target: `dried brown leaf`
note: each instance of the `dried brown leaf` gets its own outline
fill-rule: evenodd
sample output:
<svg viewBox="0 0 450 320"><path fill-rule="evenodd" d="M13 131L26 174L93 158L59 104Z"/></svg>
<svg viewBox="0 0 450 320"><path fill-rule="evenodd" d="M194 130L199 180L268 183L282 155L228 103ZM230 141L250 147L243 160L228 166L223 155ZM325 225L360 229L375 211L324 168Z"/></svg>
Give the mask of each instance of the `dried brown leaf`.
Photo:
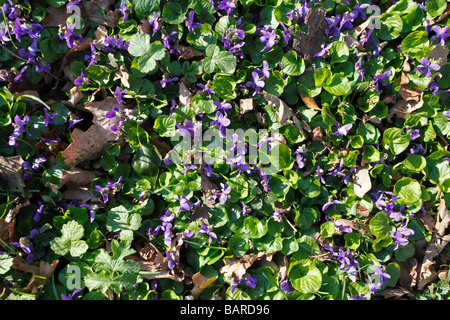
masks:
<svg viewBox="0 0 450 320"><path fill-rule="evenodd" d="M119 79L121 81L122 85L128 88L130 87L129 80L129 74L127 69L126 68L125 64L121 64L119 68L114 74L114 78L113 79L114 81Z"/></svg>
<svg viewBox="0 0 450 320"><path fill-rule="evenodd" d="M8 188L12 190L17 190L21 193L25 192L24 191L25 184L22 176L23 172L22 165L24 161L20 155L16 155L18 156L6 157L0 156L0 177L8 184Z"/></svg>
<svg viewBox="0 0 450 320"><path fill-rule="evenodd" d="M248 112L253 110L254 108L253 102L253 98L248 98L244 99L241 99L240 102L240 115L242 115Z"/></svg>
<svg viewBox="0 0 450 320"><path fill-rule="evenodd" d="M76 186L84 186L90 184L94 178L98 177L98 176L97 172L93 171L84 170L79 168L74 167L69 170L62 170L62 173L60 181L61 181L61 185L67 185L67 187Z"/></svg>
<svg viewBox="0 0 450 320"><path fill-rule="evenodd" d="M206 277L199 272L197 272L192 276L192 280L194 285L193 289L191 291L192 297L197 298L201 293L201 292L218 279L218 277L212 277L210 278Z"/></svg>
<svg viewBox="0 0 450 320"><path fill-rule="evenodd" d="M26 264L21 260L19 256L15 256L13 262L12 268L18 271L27 272L32 274L31 280L23 290L32 294L39 294L40 289L53 274L60 260L55 260L51 263L41 260L39 262L39 267Z"/></svg>
<svg viewBox="0 0 450 320"><path fill-rule="evenodd" d="M239 258L225 259L226 264L219 271L224 274L225 277L229 277L231 278L234 274L239 280L243 277L247 271L247 269L251 267L255 261L259 260L266 256L266 253L262 252L257 253L259 254L247 254Z"/></svg>
<svg viewBox="0 0 450 320"><path fill-rule="evenodd" d="M353 175L354 189L355 195L356 195L361 198L363 198L366 193L371 190L372 186L372 185L369 173L369 167L367 166L363 167L359 166L354 170Z"/></svg>

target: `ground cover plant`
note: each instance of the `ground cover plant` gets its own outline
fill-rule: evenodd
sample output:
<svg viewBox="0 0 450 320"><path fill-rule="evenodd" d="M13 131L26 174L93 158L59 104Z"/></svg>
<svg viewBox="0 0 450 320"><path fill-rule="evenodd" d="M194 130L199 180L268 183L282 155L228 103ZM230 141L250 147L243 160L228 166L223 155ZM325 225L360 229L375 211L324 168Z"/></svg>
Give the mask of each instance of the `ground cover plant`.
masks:
<svg viewBox="0 0 450 320"><path fill-rule="evenodd" d="M76 0L1 1L0 36L0 299L67 300L71 299L172 300L289 300L448 299L450 172L450 116L448 46L450 5L444 0L355 1L235 0Z"/></svg>

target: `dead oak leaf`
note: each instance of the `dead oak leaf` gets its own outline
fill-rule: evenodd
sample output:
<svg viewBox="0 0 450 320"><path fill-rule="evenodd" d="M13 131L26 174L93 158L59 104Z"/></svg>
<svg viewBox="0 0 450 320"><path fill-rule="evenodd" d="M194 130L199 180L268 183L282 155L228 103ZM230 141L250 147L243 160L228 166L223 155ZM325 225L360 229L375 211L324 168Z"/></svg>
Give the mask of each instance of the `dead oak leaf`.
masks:
<svg viewBox="0 0 450 320"><path fill-rule="evenodd" d="M372 185L369 173L369 168L368 166L362 167L359 166L354 170L353 175L354 188L354 192L358 197L363 198L366 193L371 190L372 186Z"/></svg>
<svg viewBox="0 0 450 320"><path fill-rule="evenodd" d="M18 156L6 157L0 156L0 177L8 184L8 188L12 190L17 190L21 193L25 192L24 191L25 184L22 176L23 172L22 165L24 161L20 155L16 155Z"/></svg>
<svg viewBox="0 0 450 320"><path fill-rule="evenodd" d="M89 160L97 159L101 154L104 149L109 145L107 137L105 135L105 130L101 127L95 124L94 123L87 131L83 131L77 128L74 129L71 136L72 138L72 143L62 152L62 156L66 165L70 165L74 166L82 161Z"/></svg>
<svg viewBox="0 0 450 320"><path fill-rule="evenodd" d="M247 254L239 258L225 259L225 266L221 267L220 272L226 277L231 278L234 274L239 280L243 277L247 271L247 269L251 267L255 261L259 260L265 257L267 253L261 252L257 254Z"/></svg>
<svg viewBox="0 0 450 320"><path fill-rule="evenodd" d="M201 292L218 279L218 277L210 277L210 278L203 275L199 272L197 272L192 276L192 280L194 285L193 289L191 291L192 297L197 298L201 293Z"/></svg>
<svg viewBox="0 0 450 320"><path fill-rule="evenodd" d="M30 293L35 295L39 293L39 288L43 286L46 282L53 274L60 260L55 260L51 263L41 260L39 262L39 267L27 264L21 260L19 256L15 256L13 262L12 268L15 270L33 274L32 275L31 280L23 290Z"/></svg>
<svg viewBox="0 0 450 320"><path fill-rule="evenodd" d="M84 170L79 168L74 167L69 170L62 170L62 174L60 180L61 185L65 185L69 187L74 186L82 186L90 184L94 178L98 177L98 176L97 172L93 171Z"/></svg>

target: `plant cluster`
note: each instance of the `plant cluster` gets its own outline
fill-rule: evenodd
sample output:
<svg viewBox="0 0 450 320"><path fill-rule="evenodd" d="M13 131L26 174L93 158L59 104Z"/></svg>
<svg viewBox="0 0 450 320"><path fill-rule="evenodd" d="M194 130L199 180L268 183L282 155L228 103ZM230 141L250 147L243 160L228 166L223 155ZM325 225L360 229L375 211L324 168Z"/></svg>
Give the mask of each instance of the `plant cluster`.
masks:
<svg viewBox="0 0 450 320"><path fill-rule="evenodd" d="M166 299L295 300L320 299L353 300L401 297L409 299L448 299L448 235L450 195L450 119L449 8L446 0L405 0L372 2L368 0L120 0L51 0L27 1L1 0L0 37L0 298L4 299ZM207 139L195 142L209 130L216 130L228 143L212 147ZM227 134L240 130L258 138L254 140ZM253 147L260 152L257 160L249 155ZM193 142L178 150L179 142ZM215 161L205 161L213 154Z"/></svg>

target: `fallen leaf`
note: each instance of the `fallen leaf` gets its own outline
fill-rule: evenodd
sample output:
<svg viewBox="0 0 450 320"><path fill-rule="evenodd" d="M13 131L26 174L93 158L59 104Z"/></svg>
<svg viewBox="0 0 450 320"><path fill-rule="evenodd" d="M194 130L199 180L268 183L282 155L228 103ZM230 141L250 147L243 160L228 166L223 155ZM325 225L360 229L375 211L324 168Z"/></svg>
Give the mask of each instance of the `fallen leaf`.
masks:
<svg viewBox="0 0 450 320"><path fill-rule="evenodd" d="M92 203L96 203L100 205L104 204L103 203L102 199L99 198L95 196L91 187L89 186L85 186L79 187L75 186L71 186L62 192L62 195L63 199L70 200L77 199L78 202L82 204Z"/></svg>
<svg viewBox="0 0 450 320"><path fill-rule="evenodd" d="M359 166L354 170L353 175L354 189L355 195L356 195L361 198L363 198L366 193L371 190L372 186L372 185L369 173L369 167L367 166L363 167Z"/></svg>
<svg viewBox="0 0 450 320"><path fill-rule="evenodd" d="M435 62L441 66L441 67L447 64L448 59L447 59L449 52L449 48L446 46L436 45L430 52L427 59L431 60L433 59L437 61Z"/></svg>
<svg viewBox="0 0 450 320"><path fill-rule="evenodd" d="M258 254L247 254L241 257L237 258L225 259L225 265L219 271L225 275L223 276L231 278L234 274L239 280L243 277L247 271L247 269L251 267L254 262L263 258L267 255L263 252L259 252Z"/></svg>
<svg viewBox="0 0 450 320"><path fill-rule="evenodd" d="M94 123L87 131L83 131L77 128L74 129L71 136L72 138L72 143L61 153L65 164L73 166L82 161L96 159L100 157L102 152L109 144L107 137L105 137L105 130Z"/></svg>
<svg viewBox="0 0 450 320"><path fill-rule="evenodd" d="M192 297L197 298L201 293L201 292L218 279L218 277L212 277L210 278L206 277L199 272L197 272L192 276L192 280L194 285L193 289L191 291Z"/></svg>
<svg viewBox="0 0 450 320"><path fill-rule="evenodd" d="M419 275L418 289L421 290L431 281L435 280L437 276L436 272L434 268L435 261L434 260L442 251L447 244L450 243L450 234L446 232L446 231L450 224L450 214L448 209L446 205L445 199L441 198L440 203L437 210L436 218L435 231L431 240L429 243L424 256Z"/></svg>
<svg viewBox="0 0 450 320"><path fill-rule="evenodd" d="M34 295L38 294L40 292L40 288L45 285L46 281L52 276L60 260L55 260L51 263L41 260L39 262L39 267L27 264L22 261L19 256L15 256L13 262L12 268L18 271L26 272L32 274L31 279L27 285L23 290L24 292L28 292Z"/></svg>
<svg viewBox="0 0 450 320"><path fill-rule="evenodd" d="M126 68L125 64L121 64L119 68L114 74L113 82L114 81L119 79L121 81L122 85L128 88L130 87L129 80L129 74L127 69Z"/></svg>
<svg viewBox="0 0 450 320"><path fill-rule="evenodd" d="M179 88L179 101L181 105L188 106L188 108L191 104L191 101L194 95L195 94L191 91L190 86L187 80L183 77L180 81Z"/></svg>
<svg viewBox="0 0 450 320"><path fill-rule="evenodd" d="M9 212L3 217L5 218L0 219L0 238L4 243L8 243L16 241L17 236L15 233L16 213L15 215L14 210L11 209L7 211ZM3 246L3 243L0 243L1 246Z"/></svg>
<svg viewBox="0 0 450 320"><path fill-rule="evenodd" d="M253 103L253 99L251 98L247 98L245 99L241 99L240 102L240 115L242 115L248 112L253 110L254 106Z"/></svg>
<svg viewBox="0 0 450 320"><path fill-rule="evenodd" d="M98 175L95 171L88 170L84 170L79 168L74 167L69 170L62 170L62 174L60 179L61 185L67 185L68 187L73 186L82 186L90 184Z"/></svg>
<svg viewBox="0 0 450 320"><path fill-rule="evenodd" d="M328 24L325 19L326 11L324 7L320 7L316 9L310 9L306 15L305 22L308 27L308 34L301 31L297 31L294 36L293 43L293 50L300 54L303 54L305 61L310 62L312 61L314 55L320 51L323 37Z"/></svg>
<svg viewBox="0 0 450 320"><path fill-rule="evenodd" d="M400 267L400 275L399 282L400 286L405 288L411 292L416 285L417 283L417 276L418 262L416 258L414 257L410 257L405 261L397 262Z"/></svg>
<svg viewBox="0 0 450 320"><path fill-rule="evenodd" d="M9 191L17 190L21 193L25 192L24 191L25 184L23 180L23 172L22 165L24 161L20 155L16 155L18 156L6 157L0 156L0 176L8 185Z"/></svg>
<svg viewBox="0 0 450 320"><path fill-rule="evenodd" d="M100 131L104 131L100 134L108 141L117 141L121 135L121 131L114 132L111 127L119 125L120 120L118 117L110 118L105 117L107 113L113 110L113 107L118 107L121 111L125 108L124 104L118 102L116 98L110 96L103 99L105 100L90 102L85 104L84 108L89 111L94 115L93 123L98 126Z"/></svg>
<svg viewBox="0 0 450 320"><path fill-rule="evenodd" d="M178 44L174 44L174 48L180 52L178 59L190 60L194 60L194 59L203 57L203 51L191 46L186 46Z"/></svg>
<svg viewBox="0 0 450 320"><path fill-rule="evenodd" d="M376 293L377 296L380 296L384 298L385 299L398 299L406 295L411 297L414 295L410 291L402 287L397 287L393 288L386 288L381 291Z"/></svg>

